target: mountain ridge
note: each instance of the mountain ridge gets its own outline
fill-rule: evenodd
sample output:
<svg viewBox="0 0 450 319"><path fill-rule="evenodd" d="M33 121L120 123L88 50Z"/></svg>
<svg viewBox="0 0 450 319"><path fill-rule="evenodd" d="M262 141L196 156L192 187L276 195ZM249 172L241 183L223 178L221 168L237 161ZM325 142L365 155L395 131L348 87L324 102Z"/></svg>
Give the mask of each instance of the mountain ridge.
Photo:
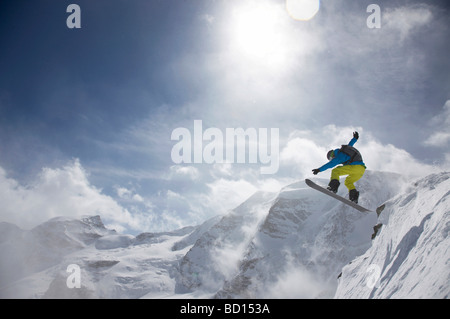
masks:
<svg viewBox="0 0 450 319"><path fill-rule="evenodd" d="M448 235L450 228L450 173L443 172L438 174L432 174L409 185L405 192L389 200L380 218L383 225L380 232L370 248L363 254L344 267L336 293L335 298L450 298L450 266L449 253L450 242Z"/></svg>
<svg viewBox="0 0 450 319"><path fill-rule="evenodd" d="M433 174L413 182L393 173L367 171L365 176L358 184L361 205L372 208L386 202L386 207L378 220L375 213L360 213L308 187L302 180L283 187L279 192L257 192L229 213L211 218L200 225L162 233L143 233L136 236L121 234L105 228L99 216L86 217L79 220L61 217L52 219L28 231L22 230L13 224L1 223L0 250L0 297L6 298L339 298L406 298L410 295L398 285L423 287L412 274L419 273L421 278L430 278L427 294L411 288L411 297L448 297L449 285L437 277L448 278L448 252L450 173ZM81 268L81 288L69 289L66 282L68 276L67 267L74 264ZM414 257L424 271L418 271L412 262L405 271L404 264ZM373 226L379 222L383 224L377 236L372 240ZM422 235L427 239L419 250L416 243L422 243ZM346 188L342 186L338 193L345 196ZM317 183L326 184L326 180L314 178ZM438 270L439 276L433 276L433 268ZM380 281L369 288L374 278ZM433 257L428 265L426 256Z"/></svg>

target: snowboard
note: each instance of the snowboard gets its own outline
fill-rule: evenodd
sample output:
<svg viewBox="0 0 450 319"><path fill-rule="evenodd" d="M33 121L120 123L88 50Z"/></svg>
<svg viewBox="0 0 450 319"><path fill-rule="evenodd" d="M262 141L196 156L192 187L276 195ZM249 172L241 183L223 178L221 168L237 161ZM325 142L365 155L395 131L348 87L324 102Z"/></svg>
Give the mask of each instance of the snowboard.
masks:
<svg viewBox="0 0 450 319"><path fill-rule="evenodd" d="M361 212L372 212L372 210L370 210L359 205L349 200L330 191L323 187L318 185L312 181L308 179L305 179L306 184L310 187L321 192L338 200L345 204L350 206L356 209ZM379 216L378 212L377 213Z"/></svg>

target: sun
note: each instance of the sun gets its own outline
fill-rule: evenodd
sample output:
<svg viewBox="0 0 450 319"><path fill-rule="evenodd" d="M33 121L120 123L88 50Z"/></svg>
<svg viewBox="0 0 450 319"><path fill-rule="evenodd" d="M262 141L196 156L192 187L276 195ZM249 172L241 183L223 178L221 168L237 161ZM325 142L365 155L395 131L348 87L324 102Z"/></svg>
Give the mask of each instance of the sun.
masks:
<svg viewBox="0 0 450 319"><path fill-rule="evenodd" d="M247 57L255 61L263 62L268 64L281 63L287 51L289 46L287 42L288 32L285 26L285 19L286 13L281 10L280 6L268 1L263 1L251 1L239 6L235 8L231 17L230 25L231 39L230 46L243 57Z"/></svg>
<svg viewBox="0 0 450 319"><path fill-rule="evenodd" d="M320 8L320 0L286 0L286 9L292 18L297 20L306 21L312 19L318 12Z"/></svg>
<svg viewBox="0 0 450 319"><path fill-rule="evenodd" d="M271 46L277 41L276 28L276 21L275 12L270 10L267 5L259 5L246 8L243 7L235 11L234 19L235 37L237 44L243 51L247 51L249 53L255 53L270 50Z"/></svg>

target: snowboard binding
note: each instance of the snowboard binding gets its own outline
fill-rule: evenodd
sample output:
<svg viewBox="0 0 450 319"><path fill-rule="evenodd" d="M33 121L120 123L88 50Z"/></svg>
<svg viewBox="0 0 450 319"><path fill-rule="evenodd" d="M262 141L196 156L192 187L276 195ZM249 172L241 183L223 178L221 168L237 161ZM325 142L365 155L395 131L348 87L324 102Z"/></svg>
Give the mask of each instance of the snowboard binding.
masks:
<svg viewBox="0 0 450 319"><path fill-rule="evenodd" d="M328 190L336 194L340 185L340 184L339 180L335 179L334 179L330 181L327 188Z"/></svg>
<svg viewBox="0 0 450 319"><path fill-rule="evenodd" d="M358 204L359 192L355 189L353 189L349 191L349 197L350 201L354 202L354 203Z"/></svg>

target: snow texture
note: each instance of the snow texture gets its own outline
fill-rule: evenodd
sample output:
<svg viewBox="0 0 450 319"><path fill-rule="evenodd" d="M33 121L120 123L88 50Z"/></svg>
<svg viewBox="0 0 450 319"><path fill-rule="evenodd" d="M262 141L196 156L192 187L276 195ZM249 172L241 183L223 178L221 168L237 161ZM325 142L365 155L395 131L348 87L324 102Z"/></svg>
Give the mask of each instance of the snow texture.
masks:
<svg viewBox="0 0 450 319"><path fill-rule="evenodd" d="M448 235L450 228L450 173L442 173L429 176L414 183L402 194L388 201L385 209L380 216L380 220L383 224L380 233L374 241L372 246L363 254L344 267L336 293L336 298L448 298L450 294L450 271L449 252L450 242Z"/></svg>
<svg viewBox="0 0 450 319"><path fill-rule="evenodd" d="M223 216L217 216L199 225L161 233L143 233L137 236L122 234L105 228L99 216L86 217L80 220L65 218L54 218L30 230L23 230L12 224L0 222L0 298L342 298L448 298L450 292L449 241L450 173L434 174L417 181L412 181L393 173L367 171L364 177L357 184L360 194L360 205L373 209L386 202L386 207L378 218L376 212L362 213L310 188L302 181L286 186L277 193L257 192L242 204ZM80 288L68 288L68 265L77 265L80 270ZM384 224L372 241L373 227L379 223ZM346 188L341 185L338 194L348 197ZM327 180L314 178L315 183L326 185Z"/></svg>

